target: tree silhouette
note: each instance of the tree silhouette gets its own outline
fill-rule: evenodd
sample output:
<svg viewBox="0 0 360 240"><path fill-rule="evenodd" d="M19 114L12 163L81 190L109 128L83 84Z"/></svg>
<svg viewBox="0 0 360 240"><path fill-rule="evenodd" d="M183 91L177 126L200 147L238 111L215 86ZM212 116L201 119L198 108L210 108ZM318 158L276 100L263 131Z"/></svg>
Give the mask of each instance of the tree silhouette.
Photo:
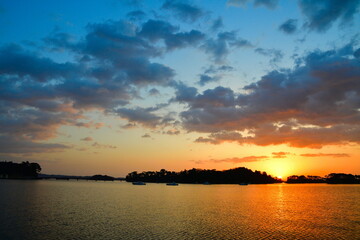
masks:
<svg viewBox="0 0 360 240"><path fill-rule="evenodd" d="M0 178L15 178L13 179L21 178L25 178L29 179L29 178L33 179L38 177L38 175L41 171L41 166L37 163L31 163L27 161L25 162L20 163L6 162L0 162Z"/></svg>
<svg viewBox="0 0 360 240"><path fill-rule="evenodd" d="M146 182L153 182L164 183L168 182L189 183L206 183L222 184L231 183L235 184L244 183L272 183L281 182L281 180L272 177L264 172L257 171L253 172L252 170L242 167L238 168L221 171L214 170L198 169L194 168L189 170L184 170L179 172L169 171L162 169L159 171L146 171L139 173L135 171L130 173L126 176L126 181L131 182L141 181Z"/></svg>

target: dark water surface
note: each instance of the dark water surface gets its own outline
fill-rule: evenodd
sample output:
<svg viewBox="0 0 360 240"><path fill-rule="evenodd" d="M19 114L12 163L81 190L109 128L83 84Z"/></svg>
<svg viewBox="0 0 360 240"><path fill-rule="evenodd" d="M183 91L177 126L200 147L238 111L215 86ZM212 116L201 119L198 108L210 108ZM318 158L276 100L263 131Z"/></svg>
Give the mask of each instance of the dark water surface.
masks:
<svg viewBox="0 0 360 240"><path fill-rule="evenodd" d="M255 185L242 186L238 185L191 185L167 186L163 184L148 184L144 186L136 186L123 182L52 181L48 180L30 181L0 180L0 240L17 239L21 240L34 239L45 240L68 239L360 239L360 185L295 184Z"/></svg>

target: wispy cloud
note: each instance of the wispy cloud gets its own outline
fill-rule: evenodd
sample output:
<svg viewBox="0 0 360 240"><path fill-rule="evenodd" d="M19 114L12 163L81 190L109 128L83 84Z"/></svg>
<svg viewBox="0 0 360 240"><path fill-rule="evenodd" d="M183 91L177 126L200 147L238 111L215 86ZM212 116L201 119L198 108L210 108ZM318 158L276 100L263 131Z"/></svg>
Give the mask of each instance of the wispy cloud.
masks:
<svg viewBox="0 0 360 240"><path fill-rule="evenodd" d="M199 160L191 160L197 164L202 164L211 162L212 163L240 163L251 162L255 162L268 159L270 157L264 156L248 156L244 157L240 157L242 158L237 157L220 159Z"/></svg>
<svg viewBox="0 0 360 240"><path fill-rule="evenodd" d="M285 158L289 155L291 154L288 152L273 152L272 154L272 158Z"/></svg>
<svg viewBox="0 0 360 240"><path fill-rule="evenodd" d="M350 157L350 155L345 153L319 153L313 154L307 153L309 154L300 154L300 156L305 157L330 157L339 158Z"/></svg>

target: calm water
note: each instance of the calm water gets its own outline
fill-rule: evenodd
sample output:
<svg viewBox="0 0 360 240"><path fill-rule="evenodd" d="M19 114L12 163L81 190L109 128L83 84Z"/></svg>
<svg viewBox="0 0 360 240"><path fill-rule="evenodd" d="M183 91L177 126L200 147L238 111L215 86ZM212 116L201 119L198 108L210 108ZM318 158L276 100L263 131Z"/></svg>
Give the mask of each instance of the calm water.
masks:
<svg viewBox="0 0 360 240"><path fill-rule="evenodd" d="M240 186L236 185L191 185L167 186L163 184L148 184L144 186L136 186L123 182L49 181L24 181L0 180L0 239L42 239L46 240L65 239L360 239L360 185L331 185L321 184L289 185L285 184Z"/></svg>

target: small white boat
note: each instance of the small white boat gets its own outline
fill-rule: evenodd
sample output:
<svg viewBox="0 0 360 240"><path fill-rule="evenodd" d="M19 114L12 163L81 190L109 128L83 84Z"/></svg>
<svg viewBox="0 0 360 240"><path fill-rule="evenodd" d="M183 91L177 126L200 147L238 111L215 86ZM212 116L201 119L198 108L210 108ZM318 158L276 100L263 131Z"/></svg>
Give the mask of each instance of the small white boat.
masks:
<svg viewBox="0 0 360 240"><path fill-rule="evenodd" d="M132 182L133 185L146 185L146 183L144 182L138 181L136 182Z"/></svg>
<svg viewBox="0 0 360 240"><path fill-rule="evenodd" d="M171 182L173 183L168 183L165 185L170 186L178 186L179 184L175 182Z"/></svg>

